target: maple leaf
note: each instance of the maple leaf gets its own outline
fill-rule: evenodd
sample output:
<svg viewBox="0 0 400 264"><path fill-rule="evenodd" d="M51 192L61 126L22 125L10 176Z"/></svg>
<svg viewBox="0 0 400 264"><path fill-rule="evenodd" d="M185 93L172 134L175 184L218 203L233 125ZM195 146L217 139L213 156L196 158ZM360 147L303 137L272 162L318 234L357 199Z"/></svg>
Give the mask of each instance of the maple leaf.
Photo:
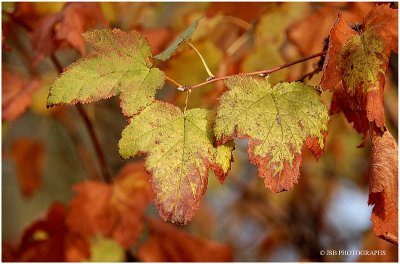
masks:
<svg viewBox="0 0 400 264"><path fill-rule="evenodd" d="M350 123L354 121L354 126L357 131L365 134L368 132L369 122L373 122L375 128L382 132L385 130L384 117L383 95L388 64L390 53L392 50L397 52L397 10L392 9L387 5L382 5L376 7L368 14L360 28L352 29L339 13L336 25L331 29L327 58L324 64L321 86L324 90L330 90L334 92L332 109L335 111L343 111Z"/></svg>
<svg viewBox="0 0 400 264"><path fill-rule="evenodd" d="M324 144L325 133L329 116L325 105L321 102L318 94L313 87L298 82L278 84L272 88L268 81L269 80L243 76L236 76L225 80L229 90L221 96L216 118L214 130L217 140L223 143L236 137L249 139L248 151L250 162L258 166L260 177L264 178L265 186L275 192L291 189L298 179L301 162L301 153L304 143L317 158L321 155Z"/></svg>
<svg viewBox="0 0 400 264"><path fill-rule="evenodd" d="M165 220L180 223L186 223L192 218L194 210L198 208L201 196L205 193L207 185L209 168L214 169L222 182L230 166L231 154L232 147L219 151L218 163L216 159L217 151L214 147L212 134L210 126L212 117L211 112L204 109L191 109L184 113L178 108L168 103L156 101L133 118L128 126L124 129L119 145L120 154L124 159L141 153L147 154L146 167L152 174L152 180L153 188L156 194L156 204L159 208L161 217Z"/></svg>
<svg viewBox="0 0 400 264"><path fill-rule="evenodd" d="M17 138L12 142L11 149L11 157L15 164L16 175L19 186L22 193L25 197L32 197L35 192L41 187L42 181L42 177L44 161L44 148L42 143L31 139L23 138Z"/></svg>
<svg viewBox="0 0 400 264"><path fill-rule="evenodd" d="M233 258L232 250L229 246L195 237L177 229L175 226L155 219L149 219L149 229L150 233L149 238L138 250L137 256L141 261L152 262L230 262Z"/></svg>
<svg viewBox="0 0 400 264"><path fill-rule="evenodd" d="M55 51L60 45L64 41L73 47L83 55L85 54L84 41L82 34L87 30L95 26L100 22L106 24L100 8L97 3L67 3L61 12L52 14L42 17L32 31L32 45L36 52L33 63L36 64Z"/></svg>
<svg viewBox="0 0 400 264"><path fill-rule="evenodd" d="M40 87L40 83L39 79L35 78L29 80L18 73L3 69L2 72L2 119L8 121L12 121L14 120L23 114L31 103L32 94Z"/></svg>
<svg viewBox="0 0 400 264"><path fill-rule="evenodd" d="M368 203L374 205L371 218L372 222L374 223L373 228L375 234L380 237L388 241L397 245L398 243L398 146L396 141L388 130L381 136L373 131L372 136L372 143L370 167L370 172L369 191L370 191Z"/></svg>
<svg viewBox="0 0 400 264"><path fill-rule="evenodd" d="M86 238L89 238L100 233L106 237L110 237L126 248L130 247L136 242L143 227L142 217L147 206L152 198L152 194L148 176L145 172L143 164L137 164L133 163L126 166L119 172L112 185L104 183L92 181L81 182L73 187L77 195L70 203L70 212L67 218L67 223L71 231L79 234Z"/></svg>
<svg viewBox="0 0 400 264"><path fill-rule="evenodd" d="M167 61L175 52L178 48L179 47L189 39L195 31L198 25L199 19L196 19L185 31L181 33L178 37L168 48L161 53L153 57L156 59L163 61Z"/></svg>
<svg viewBox="0 0 400 264"><path fill-rule="evenodd" d="M151 55L151 49L147 42L138 32L134 31L127 33L121 31L117 29L112 30L106 29L87 32L84 35L85 40L93 47L97 54L90 57L81 59L71 65L53 84L50 89L47 105L52 106L58 104L63 104L86 103L110 97L120 93L121 107L125 115L132 116L142 109L146 106L152 103L157 89L161 88L164 83L164 73L157 68L152 68L149 59Z"/></svg>

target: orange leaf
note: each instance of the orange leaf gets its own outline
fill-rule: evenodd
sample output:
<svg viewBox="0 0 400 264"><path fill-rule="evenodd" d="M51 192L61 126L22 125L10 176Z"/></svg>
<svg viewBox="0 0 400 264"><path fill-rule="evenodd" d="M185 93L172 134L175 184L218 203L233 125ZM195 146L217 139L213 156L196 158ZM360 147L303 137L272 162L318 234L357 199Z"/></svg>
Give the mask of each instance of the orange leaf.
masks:
<svg viewBox="0 0 400 264"><path fill-rule="evenodd" d="M119 173L112 184L108 184L92 181L88 181L75 185L74 189L77 195L70 203L70 213L67 219L67 223L71 230L87 238L100 233L106 237L111 237L123 246L127 248L133 245L138 238L143 227L143 222L142 218L146 207L152 198L152 193L148 175L145 171L142 163L138 164L132 163L124 167Z"/></svg>
<svg viewBox="0 0 400 264"><path fill-rule="evenodd" d="M397 10L392 9L387 5L381 5L372 9L365 19L363 24L350 26L340 13L337 21L330 33L330 37L328 53L324 65L324 70L321 82L321 87L325 90L330 90L334 92L331 112L343 111L349 122L354 122L354 126L357 131L365 134L368 132L369 122L373 122L374 128L382 132L384 131L384 116L383 95L388 64L390 53L392 50L397 52Z"/></svg>
<svg viewBox="0 0 400 264"><path fill-rule="evenodd" d="M369 197L368 203L374 205L371 218L372 222L374 223L373 228L375 234L381 238L386 240L394 244L398 245L398 146L396 141L388 130L381 136L377 133L372 133L372 144L370 168Z"/></svg>
<svg viewBox="0 0 400 264"><path fill-rule="evenodd" d="M139 248L137 255L140 260L148 262L225 262L232 261L232 251L229 246L195 237L180 230L173 225L165 222L153 219L149 219L150 238Z"/></svg>
<svg viewBox="0 0 400 264"><path fill-rule="evenodd" d="M39 88L40 82L39 80L35 78L31 80L29 80L25 77L15 72L3 69L2 72L2 119L7 121L11 121L17 118L26 111L27 107L30 105L33 92Z"/></svg>
<svg viewBox="0 0 400 264"><path fill-rule="evenodd" d="M43 164L44 152L44 148L42 143L31 139L23 138L18 138L13 141L11 147L11 157L15 164L16 175L19 185L20 189L22 193L25 197L31 197L40 187L42 183Z"/></svg>
<svg viewBox="0 0 400 264"><path fill-rule="evenodd" d="M52 53L58 48L62 41L64 41L83 55L85 54L84 41L82 34L89 29L95 26L99 23L106 23L99 6L97 3L69 3L65 5L60 13L51 14L41 18L35 27L32 33L32 47L36 50L36 54L33 63L36 64Z"/></svg>

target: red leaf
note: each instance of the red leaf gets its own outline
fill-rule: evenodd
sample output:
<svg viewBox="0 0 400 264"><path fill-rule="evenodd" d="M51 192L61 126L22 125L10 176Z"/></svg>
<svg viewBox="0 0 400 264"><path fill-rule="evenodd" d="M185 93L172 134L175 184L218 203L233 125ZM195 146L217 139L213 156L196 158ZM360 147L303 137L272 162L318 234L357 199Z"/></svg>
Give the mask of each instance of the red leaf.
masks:
<svg viewBox="0 0 400 264"><path fill-rule="evenodd" d="M77 195L70 203L70 213L67 220L68 225L72 231L88 238L99 233L112 238L123 246L127 248L131 246L136 242L143 227L143 222L142 218L146 207L152 198L152 193L148 175L144 170L143 164L137 164L131 163L124 167L119 173L112 184L108 184L92 181L88 181L75 185L74 189Z"/></svg>
<svg viewBox="0 0 400 264"><path fill-rule="evenodd" d="M18 246L14 249L9 243L3 243L3 260L7 261L30 262L48 262L81 261L87 259L89 256L89 244L85 239L76 234L71 233L65 223L66 217L66 211L64 205L56 201L48 210L47 214L44 219L32 223L24 232Z"/></svg>
<svg viewBox="0 0 400 264"><path fill-rule="evenodd" d="M381 136L377 133L372 133L372 144L370 170L370 178L369 187L370 193L368 203L374 205L371 218L372 222L374 223L373 228L375 234L381 238L397 245L398 243L398 146L396 141L388 130Z"/></svg>
<svg viewBox="0 0 400 264"><path fill-rule="evenodd" d="M99 23L106 23L98 3L80 3L79 2L66 4L60 13L51 14L41 18L35 27L32 33L32 45L36 52L33 64L36 64L54 52L58 48L62 41L64 41L83 55L85 54L84 41L82 34L89 29L95 26Z"/></svg>
<svg viewBox="0 0 400 264"><path fill-rule="evenodd" d="M62 15L60 27L57 33L57 39L68 43L83 55L85 54L84 44L84 40L82 34L88 29L94 26L100 22L104 24L106 23L104 18L100 7L98 3L80 3L70 3L66 4L61 14Z"/></svg>
<svg viewBox="0 0 400 264"><path fill-rule="evenodd" d="M33 93L40 87L40 81L35 78L29 81L27 78L17 73L6 70L2 70L2 119L8 121L14 120L24 113L31 102L31 98Z"/></svg>
<svg viewBox="0 0 400 264"><path fill-rule="evenodd" d="M44 154L44 148L42 143L40 142L25 138L18 138L13 141L11 147L11 157L15 164L16 175L19 185L20 189L22 193L25 197L31 197L40 187L42 183L42 177L44 161L43 162Z"/></svg>
<svg viewBox="0 0 400 264"><path fill-rule="evenodd" d="M178 229L174 225L153 219L149 219L150 238L140 247L137 254L140 260L148 262L225 262L232 261L232 251L229 246L195 237L188 234Z"/></svg>
<svg viewBox="0 0 400 264"><path fill-rule="evenodd" d="M354 126L357 131L365 134L368 132L369 122L373 122L374 129L383 132L385 128L384 119L384 115L383 96L388 63L391 50L397 51L397 10L392 9L387 5L374 7L366 17L362 26L353 25L353 29L344 19L340 13L337 21L330 33L330 42L328 52L324 66L323 76L321 82L321 87L325 90L330 90L334 92L331 112L343 111L349 122L354 122Z"/></svg>
<svg viewBox="0 0 400 264"><path fill-rule="evenodd" d="M64 206L60 203L57 202L52 205L44 219L34 222L24 233L17 251L16 256L17 260L23 262L59 262L64 261L64 241L66 230L65 220L66 214Z"/></svg>

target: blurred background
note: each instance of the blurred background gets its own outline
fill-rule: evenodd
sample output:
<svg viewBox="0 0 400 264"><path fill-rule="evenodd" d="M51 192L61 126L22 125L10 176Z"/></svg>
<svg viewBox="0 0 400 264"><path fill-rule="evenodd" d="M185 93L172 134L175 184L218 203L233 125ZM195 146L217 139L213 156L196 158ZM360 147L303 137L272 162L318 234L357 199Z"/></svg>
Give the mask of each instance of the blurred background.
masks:
<svg viewBox="0 0 400 264"><path fill-rule="evenodd" d="M191 41L201 53L215 76L267 69L323 50L325 39L334 23L338 11L342 12L348 21L361 23L363 18L375 4L371 3L154 3L91 3L89 7L81 6L68 14L67 3L3 3L2 11L2 242L17 243L28 225L43 215L54 201L60 201L67 205L74 196L72 187L82 180L100 178L100 171L89 135L75 107L65 106L46 109L46 101L49 87L58 74L54 59L64 68L88 52L71 42L56 39L54 31L64 19L77 24L81 31L96 27L118 28L125 31L136 29L147 37L155 55L160 52L196 19L202 17ZM397 247L375 237L372 231L370 218L372 207L368 206L368 176L370 140L357 133L340 113L331 116L325 154L317 162L308 151L304 157L300 180L292 191L274 194L267 190L255 167L248 162L247 141L237 140L233 166L223 186L210 174L207 192L191 223L177 228L197 237L222 243L231 247L235 261L397 261ZM118 141L128 119L122 115L117 96L84 106L99 138L109 168L113 176L128 162L121 159L118 153ZM181 84L191 85L204 81L208 76L197 54L185 44L170 60L157 66ZM390 70L385 90L385 111L388 128L396 139L398 134L398 73L397 55L393 55L390 62ZM318 86L322 73L306 75L318 68L319 57L272 74L269 78L272 83L302 79L309 84ZM200 107L214 110L218 104L217 99L225 88L221 81L192 91L188 108ZM322 256L319 251L328 249L344 250L377 249L387 250L385 256ZM183 107L185 97L173 86L168 83L158 92L157 98ZM325 91L321 96L329 108L332 95ZM150 216L158 217L157 209L152 204L146 213ZM63 14L61 21L51 23L54 14Z"/></svg>

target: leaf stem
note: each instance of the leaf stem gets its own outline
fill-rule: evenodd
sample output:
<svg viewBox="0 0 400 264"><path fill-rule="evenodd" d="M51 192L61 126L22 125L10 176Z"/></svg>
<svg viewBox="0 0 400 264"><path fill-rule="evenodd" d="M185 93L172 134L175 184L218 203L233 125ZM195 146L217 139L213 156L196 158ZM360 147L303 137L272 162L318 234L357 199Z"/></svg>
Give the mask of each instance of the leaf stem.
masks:
<svg viewBox="0 0 400 264"><path fill-rule="evenodd" d="M252 72L235 74L224 76L217 77L200 83L192 86L181 86L185 88L180 91L185 91L203 86L214 82L224 80L234 76L250 76L254 75L267 76L267 75L280 70L294 65L314 58L323 56L327 53L326 51L322 51L322 52L317 53L285 64L275 67L271 69L264 70Z"/></svg>
<svg viewBox="0 0 400 264"><path fill-rule="evenodd" d="M179 87L184 86L182 85L173 79L167 76L165 76L166 79L172 83Z"/></svg>
<svg viewBox="0 0 400 264"><path fill-rule="evenodd" d="M188 41L188 45L192 47L198 55L200 58L202 62L209 77L213 78L215 77L211 72L208 66L203 57L196 47L192 44L189 42Z"/></svg>
<svg viewBox="0 0 400 264"><path fill-rule="evenodd" d="M112 183L112 178L110 173L106 164L105 157L100 144L93 125L83 107L79 104L75 105L75 106L79 114L84 122L86 128L88 132L95 150L96 155L98 160L103 177L103 180L108 183ZM61 64L55 55L56 54L51 54L50 57L59 74L63 73L63 68Z"/></svg>
<svg viewBox="0 0 400 264"><path fill-rule="evenodd" d="M185 92L187 92L185 101L184 114L185 115L186 114L187 106L188 106L188 102L189 94L191 93L191 89L190 89Z"/></svg>

